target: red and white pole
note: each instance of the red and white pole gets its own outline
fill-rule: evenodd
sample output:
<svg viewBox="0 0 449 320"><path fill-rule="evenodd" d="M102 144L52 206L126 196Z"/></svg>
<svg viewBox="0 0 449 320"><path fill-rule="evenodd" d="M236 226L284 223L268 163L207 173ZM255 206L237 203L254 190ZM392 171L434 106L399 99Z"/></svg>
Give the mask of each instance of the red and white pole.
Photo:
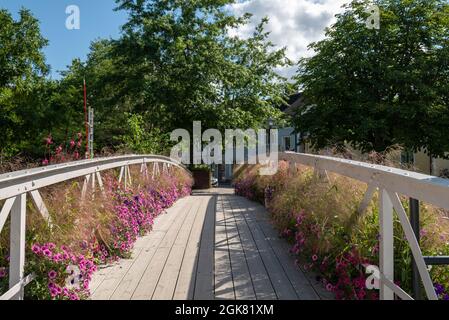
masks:
<svg viewBox="0 0 449 320"><path fill-rule="evenodd" d="M91 157L89 155L89 148L88 144L89 138L88 116L87 107L87 91L86 82L84 78L83 80L84 99L84 105L85 123L85 129L86 137L85 135L86 150L85 157L87 158Z"/></svg>

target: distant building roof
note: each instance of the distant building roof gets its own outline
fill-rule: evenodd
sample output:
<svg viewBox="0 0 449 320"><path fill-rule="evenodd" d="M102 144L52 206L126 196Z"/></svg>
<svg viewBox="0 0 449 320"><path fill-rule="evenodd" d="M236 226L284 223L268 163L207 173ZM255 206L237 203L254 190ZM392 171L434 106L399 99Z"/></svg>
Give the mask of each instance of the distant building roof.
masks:
<svg viewBox="0 0 449 320"><path fill-rule="evenodd" d="M302 93L300 92L298 93L292 94L289 98L287 104L285 104L279 109L285 113L291 116L292 116L297 113L298 109L299 109L304 106L303 97Z"/></svg>

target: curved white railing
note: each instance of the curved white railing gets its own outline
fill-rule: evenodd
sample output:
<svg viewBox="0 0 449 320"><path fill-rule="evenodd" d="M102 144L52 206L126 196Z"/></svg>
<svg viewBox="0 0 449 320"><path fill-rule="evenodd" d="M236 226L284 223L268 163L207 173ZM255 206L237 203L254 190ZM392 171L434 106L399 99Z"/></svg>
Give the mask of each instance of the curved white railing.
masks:
<svg viewBox="0 0 449 320"><path fill-rule="evenodd" d="M380 251L380 298L386 300L392 300L395 294L402 299L412 299L411 296L394 283L393 211L396 211L410 247L428 298L434 301L437 297L418 242L399 197L403 195L435 205L449 210L449 180L394 168L343 159L314 155L287 152L280 154L280 159L288 161L291 165L300 164L314 168L318 175L326 176L326 170L367 183L368 187L359 209L360 215L366 210L375 192L379 189ZM9 290L0 299L23 299L23 288L33 279L32 275L24 276L25 250L26 197L29 193L34 203L45 219L51 223L48 211L38 191L41 188L76 178L85 177L81 196L84 197L90 186L94 191L97 180L101 191L103 187L100 172L121 167L119 180L127 184L131 178L129 166L140 165L142 175L149 175L147 163L154 163L152 173L153 177L159 173L159 164L162 164L162 170L168 170L172 166L187 170L183 165L166 157L147 155L128 155L114 157L85 160L14 172L0 175L0 200L5 200L0 213L0 233L10 213L11 217Z"/></svg>
<svg viewBox="0 0 449 320"><path fill-rule="evenodd" d="M423 201L445 209L449 209L449 180L394 168L355 161L324 156L288 152L280 154L280 159L289 162L292 168L296 163L314 168L317 175L326 176L327 171L332 172L367 183L368 187L364 198L359 208L360 215L364 212L370 203L375 192L379 192L380 249L380 299L385 300L393 300L395 294L402 299L411 300L411 296L394 283L393 210L397 214L412 252L416 264L428 298L432 300L438 299L420 247L404 208L399 197L400 195Z"/></svg>
<svg viewBox="0 0 449 320"><path fill-rule="evenodd" d="M29 193L35 205L44 218L51 224L49 213L38 190L44 187L77 178L84 177L84 183L81 197L84 198L90 186L91 190L95 190L97 182L101 191L103 191L103 184L100 172L107 170L120 168L119 182L124 181L125 187L131 180L129 165L141 165L140 171L145 177L149 176L147 163L153 163L152 173L153 178L160 173L159 164L162 164L162 171L168 171L173 166L189 172L183 165L167 157L151 155L126 155L112 157L78 161L13 172L0 175L0 200L5 200L0 212L0 233L9 215L11 215L9 283L9 291L0 296L0 300L11 299L23 299L23 288L34 279L32 275L24 276L25 252L26 198Z"/></svg>

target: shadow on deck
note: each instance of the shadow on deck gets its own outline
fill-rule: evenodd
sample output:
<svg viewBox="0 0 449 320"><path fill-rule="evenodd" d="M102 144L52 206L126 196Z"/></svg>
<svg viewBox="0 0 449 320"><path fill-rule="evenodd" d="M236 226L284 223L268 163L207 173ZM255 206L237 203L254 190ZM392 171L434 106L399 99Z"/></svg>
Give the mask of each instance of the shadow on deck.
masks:
<svg viewBox="0 0 449 320"><path fill-rule="evenodd" d="M270 224L266 210L260 205L234 195L233 190L229 188L218 188L206 191L195 191L192 196L180 200L164 214L157 218L152 233L138 240L131 259L121 260L116 264L102 268L95 274L91 284L92 299L147 300L173 299L178 300L247 299L297 299L302 300L333 298L312 275L305 274L295 266L294 259L289 253L289 245L283 240L278 238L277 233Z"/></svg>

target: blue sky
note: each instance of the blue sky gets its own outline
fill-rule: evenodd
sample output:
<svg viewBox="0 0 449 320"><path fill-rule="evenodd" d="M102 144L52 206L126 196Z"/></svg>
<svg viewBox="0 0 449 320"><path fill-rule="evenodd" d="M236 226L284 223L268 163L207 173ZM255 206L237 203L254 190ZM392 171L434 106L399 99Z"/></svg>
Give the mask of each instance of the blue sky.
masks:
<svg viewBox="0 0 449 320"><path fill-rule="evenodd" d="M49 41L49 46L44 49L48 64L51 66L51 77L59 79L58 71L66 69L73 59L78 57L84 60L89 51L90 43L97 38L117 38L120 33L120 26L126 22L126 13L113 11L115 4L115 0L0 0L0 7L8 9L17 18L17 12L22 6L31 10L41 23L41 32ZM229 7L230 11L238 15L248 12L254 13L254 17L250 24L236 31L238 35L245 37L252 33L255 27L263 17L267 16L271 19L266 29L271 32L269 39L280 47L287 47L287 56L295 62L300 58L311 54L307 47L311 42L319 40L324 37L323 29L334 21L334 15L341 11L341 5L351 0L242 0ZM70 5L76 5L80 8L81 30L66 30L65 23L67 18L66 9ZM290 78L295 72L296 67L276 70L281 74Z"/></svg>
<svg viewBox="0 0 449 320"><path fill-rule="evenodd" d="M0 7L5 8L17 18L17 14L21 7L28 8L41 23L41 32L45 38L49 40L49 44L44 50L47 59L47 63L51 65L51 76L57 80L59 77L58 71L66 69L73 59L78 57L84 60L89 51L90 43L97 38L117 38L120 33L120 26L126 22L126 13L113 11L115 4L115 0L0 0ZM65 12L68 5L77 5L80 10L80 30L68 30L65 26L66 20L68 16Z"/></svg>

